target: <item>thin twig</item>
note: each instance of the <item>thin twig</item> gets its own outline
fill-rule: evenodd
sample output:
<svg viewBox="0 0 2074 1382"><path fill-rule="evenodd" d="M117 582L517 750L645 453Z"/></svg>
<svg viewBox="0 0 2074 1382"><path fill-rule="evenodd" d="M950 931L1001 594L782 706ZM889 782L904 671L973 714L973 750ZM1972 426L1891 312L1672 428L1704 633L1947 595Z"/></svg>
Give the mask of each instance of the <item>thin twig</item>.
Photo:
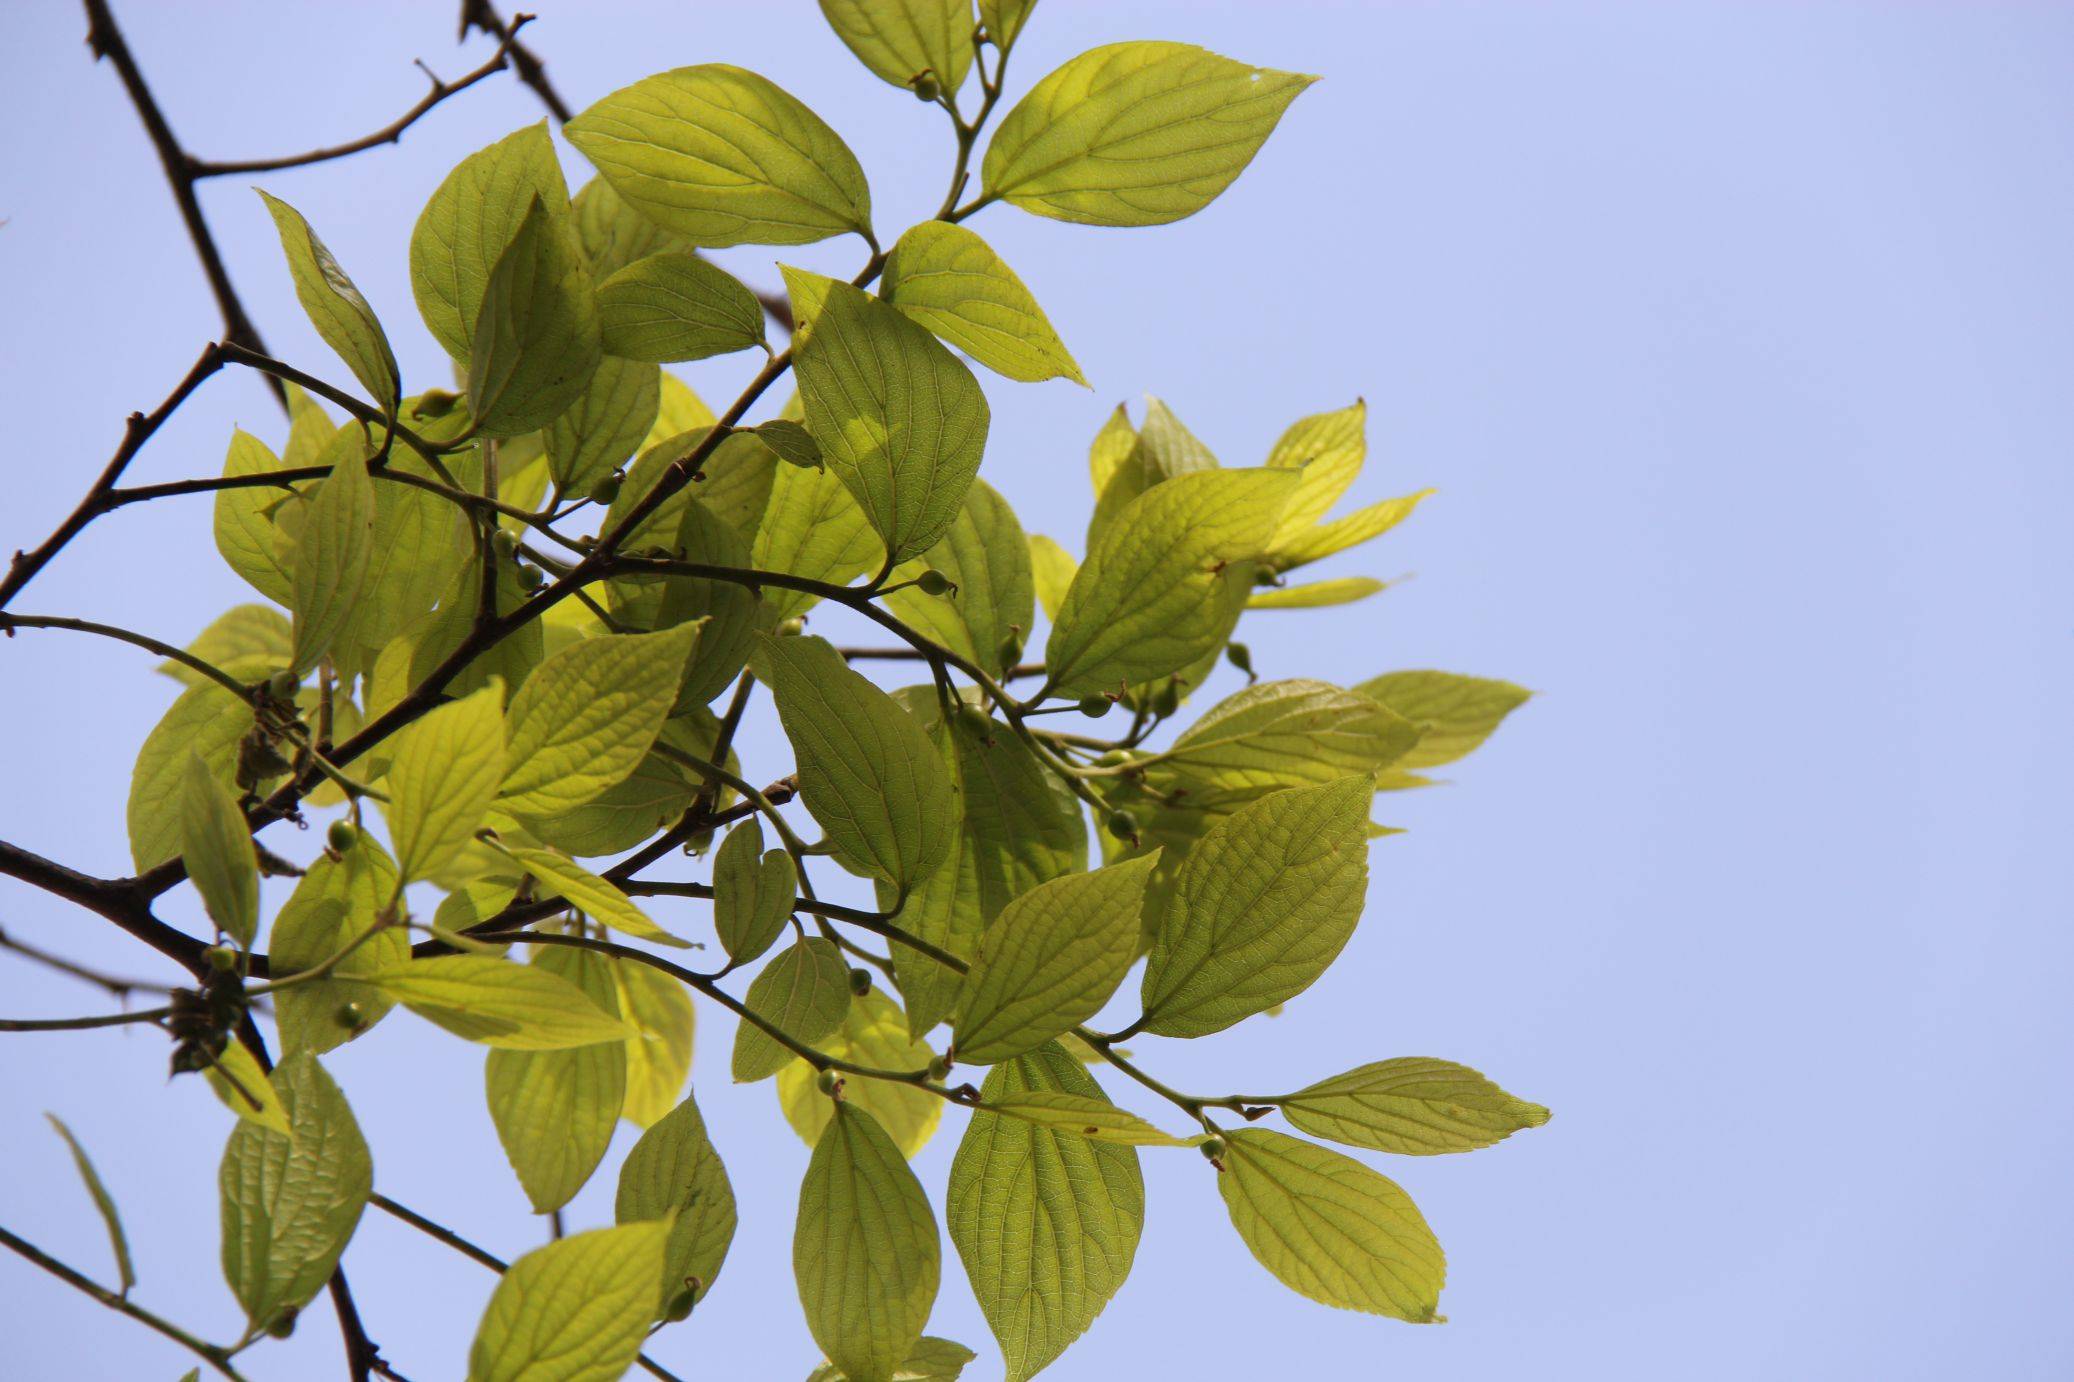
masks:
<svg viewBox="0 0 2074 1382"><path fill-rule="evenodd" d="M24 958L98 987L120 1001L126 1001L131 993L141 992L165 995L172 991L172 985L109 975L16 938L0 929L0 948L20 955Z"/></svg>
<svg viewBox="0 0 2074 1382"><path fill-rule="evenodd" d="M98 1302L144 1324L195 1354L221 1375L242 1382L241 1375L230 1365L230 1350L202 1340L123 1296L99 1284L4 1228L0 1228L0 1243L34 1264L93 1298Z"/></svg>

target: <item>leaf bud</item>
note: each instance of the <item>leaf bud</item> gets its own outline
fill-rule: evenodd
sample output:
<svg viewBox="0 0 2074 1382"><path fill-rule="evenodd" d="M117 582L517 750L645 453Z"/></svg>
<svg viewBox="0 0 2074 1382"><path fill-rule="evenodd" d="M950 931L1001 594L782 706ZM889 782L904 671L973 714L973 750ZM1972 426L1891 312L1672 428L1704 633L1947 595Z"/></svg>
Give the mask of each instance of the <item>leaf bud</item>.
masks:
<svg viewBox="0 0 2074 1382"><path fill-rule="evenodd" d="M689 1317L698 1298L698 1288L694 1280L693 1284L688 1285L673 1296L664 1312L665 1321L673 1323L680 1322Z"/></svg>
<svg viewBox="0 0 2074 1382"><path fill-rule="evenodd" d="M1100 718L1108 713L1113 703L1110 698L1104 695L1097 694L1084 697L1079 701L1078 707L1081 713L1090 718Z"/></svg>
<svg viewBox="0 0 2074 1382"><path fill-rule="evenodd" d="M941 84L932 69L924 69L910 77L907 83L919 101L932 102L938 99L941 94Z"/></svg>
<svg viewBox="0 0 2074 1382"><path fill-rule="evenodd" d="M1180 701L1180 686L1177 681L1170 679L1161 685L1152 698L1151 709L1156 716L1163 718L1173 715L1178 709Z"/></svg>
<svg viewBox="0 0 2074 1382"><path fill-rule="evenodd" d="M586 492L588 498L596 503L609 506L618 495L623 478L616 472L601 477L591 483Z"/></svg>
<svg viewBox="0 0 2074 1382"><path fill-rule="evenodd" d="M873 980L871 972L863 967L854 967L849 970L848 983L851 994L862 998L870 992Z"/></svg>
<svg viewBox="0 0 2074 1382"><path fill-rule="evenodd" d="M927 568L916 579L915 584L923 593L933 596L941 596L956 589L953 583L941 572L933 568Z"/></svg>
<svg viewBox="0 0 2074 1382"><path fill-rule="evenodd" d="M285 1339L293 1335L299 1311L296 1307L290 1306L285 1308L268 1323L265 1332L274 1339Z"/></svg>
<svg viewBox="0 0 2074 1382"><path fill-rule="evenodd" d="M340 854L350 851L357 842L360 833L349 819L341 818L332 822L327 829L327 842L331 850Z"/></svg>
<svg viewBox="0 0 2074 1382"><path fill-rule="evenodd" d="M1263 587L1279 586L1282 582L1281 573L1271 566L1263 565L1255 568L1254 575L1254 582L1256 586Z"/></svg>
<svg viewBox="0 0 2074 1382"><path fill-rule="evenodd" d="M1235 668L1247 676L1249 683L1257 681L1257 675L1254 670L1249 647L1241 643L1234 642L1228 644L1225 650L1225 659Z"/></svg>
<svg viewBox="0 0 2074 1382"><path fill-rule="evenodd" d="M285 669L274 674L268 679L267 692L274 700L285 703L292 702L301 686L301 680L293 671Z"/></svg>
<svg viewBox="0 0 2074 1382"><path fill-rule="evenodd" d="M997 657L1000 665L1005 669L1011 669L1016 666L1021 656L1023 647L1021 631L1013 629L1002 638L997 648Z"/></svg>

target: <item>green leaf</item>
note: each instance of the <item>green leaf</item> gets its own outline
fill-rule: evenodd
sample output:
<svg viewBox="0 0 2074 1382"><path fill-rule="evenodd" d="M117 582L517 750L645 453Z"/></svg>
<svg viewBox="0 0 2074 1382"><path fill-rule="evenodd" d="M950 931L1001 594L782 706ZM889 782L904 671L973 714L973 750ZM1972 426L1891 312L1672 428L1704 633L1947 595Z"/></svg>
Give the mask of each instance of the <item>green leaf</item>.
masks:
<svg viewBox="0 0 2074 1382"><path fill-rule="evenodd" d="M424 1018L461 1037L508 1050L556 1050L624 1040L633 1029L602 1011L578 986L549 971L486 956L454 955L417 959L372 971L367 980Z"/></svg>
<svg viewBox="0 0 2074 1382"><path fill-rule="evenodd" d="M1099 1095L1038 1089L985 1102L987 1111L1097 1142L1130 1146L1186 1147L1202 1141L1202 1136L1182 1137L1173 1136L1128 1111L1117 1108Z"/></svg>
<svg viewBox="0 0 2074 1382"><path fill-rule="evenodd" d="M926 567L940 571L955 588L944 595L930 595L912 586L889 593L884 601L901 620L997 677L1007 669L1000 652L1011 632L1026 640L1033 627L1033 588L1029 550L1020 525L1005 499L983 481L975 480L950 528L929 550L892 573L895 581L913 579Z"/></svg>
<svg viewBox="0 0 2074 1382"><path fill-rule="evenodd" d="M847 964L834 942L816 937L799 940L771 960L751 983L744 1000L747 1008L800 1042L812 1044L840 1029L851 1004ZM732 1060L733 1079L739 1083L754 1082L778 1073L796 1054L745 1018L738 1025Z"/></svg>
<svg viewBox="0 0 2074 1382"><path fill-rule="evenodd" d="M251 704L211 681L184 691L144 740L133 769L127 809L127 822L133 861L139 873L147 871L182 852L182 805L190 755L201 757L220 784L233 783L242 738L255 727Z"/></svg>
<svg viewBox="0 0 2074 1382"><path fill-rule="evenodd" d="M222 1264L225 1277L255 1331L275 1321L284 1310L304 1306L326 1282L357 1225L372 1187L372 1166L366 1144L343 1094L313 1056L306 1053L285 1059L272 1075L272 1086L287 1109L291 1132L287 1134L240 1120L225 1148L219 1175L222 1215Z"/></svg>
<svg viewBox="0 0 2074 1382"><path fill-rule="evenodd" d="M990 1064L1030 1051L1095 1014L1108 1001L1136 956L1144 888L1157 854L1043 883L1008 904L986 930L966 980L954 1024L956 1058L969 1063Z"/></svg>
<svg viewBox="0 0 2074 1382"><path fill-rule="evenodd" d="M78 1174L85 1185L106 1228L118 1270L121 1294L126 1295L137 1282L126 1235L116 1205L84 1148L67 1124L55 1114L46 1113L46 1118L68 1146Z"/></svg>
<svg viewBox="0 0 2074 1382"><path fill-rule="evenodd" d="M730 830L715 854L713 873L715 929L732 965L746 964L761 956L775 942L790 917L796 897L797 877L792 857L783 849L764 851L761 824L753 816Z"/></svg>
<svg viewBox="0 0 2074 1382"><path fill-rule="evenodd" d="M253 487L220 489L215 496L213 530L216 546L231 569L269 599L284 606L293 604L292 547L282 541L272 515L284 506L304 503L293 488ZM240 430L233 433L223 472L224 478L240 478L288 468L260 439ZM321 413L311 410L319 422L325 422Z"/></svg>
<svg viewBox="0 0 2074 1382"><path fill-rule="evenodd" d="M337 955L347 944L366 934L395 894L398 874L393 862L377 841L364 833L343 856L318 855L272 922L268 948L273 974L286 975L312 969ZM283 1050L288 1056L304 1050L321 1054L372 1028L390 1009L392 1000L361 977L384 966L404 964L409 958L409 941L403 927L384 929L346 955L327 978L296 984L273 994ZM346 1014L346 1004L357 1004L357 1013Z"/></svg>
<svg viewBox="0 0 2074 1382"><path fill-rule="evenodd" d="M549 1213L567 1204L591 1177L610 1144L626 1095L627 1062L624 1044L602 1042L563 1050L492 1050L485 1064L487 1103L498 1137L535 1213ZM618 989L608 957L570 948L542 946L532 958L532 967L571 982L609 1019L620 1018Z"/></svg>
<svg viewBox="0 0 2074 1382"><path fill-rule="evenodd" d="M786 418L766 420L754 429L759 438L781 459L795 466L819 468L824 464L818 446L803 424Z"/></svg>
<svg viewBox="0 0 2074 1382"><path fill-rule="evenodd" d="M287 1136L293 1135L287 1108L256 1059L240 1042L231 1039L205 1071L206 1079L216 1096L240 1118Z"/></svg>
<svg viewBox="0 0 2074 1382"><path fill-rule="evenodd" d="M421 315L430 331L454 360L467 362L492 271L519 232L536 198L554 213L565 216L569 194L544 121L514 133L463 160L443 181L420 215L412 234L409 257L412 287Z"/></svg>
<svg viewBox="0 0 2074 1382"><path fill-rule="evenodd" d="M395 734L386 780L390 799L385 812L403 883L430 877L474 838L496 796L511 754L507 751L501 685L493 684L434 710Z"/></svg>
<svg viewBox="0 0 2074 1382"><path fill-rule="evenodd" d="M351 618L362 591L369 562L374 550L376 501L367 467L363 441L349 432L346 444L332 448L332 473L318 485L303 522L292 562L293 651L291 669L300 675L314 668Z"/></svg>
<svg viewBox="0 0 2074 1382"><path fill-rule="evenodd" d="M764 314L754 295L736 278L688 251L656 254L619 270L598 286L598 306L605 348L613 356L653 363L696 360L764 345Z"/></svg>
<svg viewBox="0 0 2074 1382"><path fill-rule="evenodd" d="M1078 562L1054 540L1042 534L1031 534L1028 538L1033 584L1037 598L1048 619L1055 620L1078 569Z"/></svg>
<svg viewBox="0 0 2074 1382"><path fill-rule="evenodd" d="M909 1020L892 1000L876 988L852 1002L840 1029L813 1044L823 1054L873 1068L897 1070L924 1070L934 1059L935 1051L909 1034ZM844 1101L872 1115L905 1156L912 1158L928 1143L940 1123L944 1101L932 1092L911 1084L853 1077L845 1081ZM814 1066L796 1057L779 1072L775 1085L782 1112L791 1126L810 1147L817 1145L833 1111L834 1101L819 1090Z"/></svg>
<svg viewBox="0 0 2074 1382"><path fill-rule="evenodd" d="M931 334L892 307L847 284L833 284L824 305L794 352L807 426L829 466L843 479L896 562L925 551L951 525L979 466L989 424L989 406L971 372Z"/></svg>
<svg viewBox="0 0 2074 1382"><path fill-rule="evenodd" d="M1081 54L1040 81L1001 123L988 148L982 168L986 193L1043 216L1091 225L1140 226L1170 223L1203 209L1243 171L1294 99L1316 78L1241 64L1194 46L1167 42L1131 42L1106 45Z"/></svg>
<svg viewBox="0 0 2074 1382"><path fill-rule="evenodd" d="M593 177L576 194L572 203L573 220L594 277L600 281L635 262L655 254L689 248L682 241L626 204L606 178Z"/></svg>
<svg viewBox="0 0 2074 1382"><path fill-rule="evenodd" d="M1387 589L1387 582L1367 577L1346 577L1295 585L1262 588L1251 594L1246 605L1247 609L1285 609L1330 607L1352 603Z"/></svg>
<svg viewBox="0 0 2074 1382"><path fill-rule="evenodd" d="M775 474L765 515L752 544L753 566L840 585L880 565L885 549L840 475L832 467L815 470L783 465ZM809 593L770 587L764 597L777 621L805 611L819 598Z"/></svg>
<svg viewBox="0 0 2074 1382"><path fill-rule="evenodd" d="M464 512L445 497L405 482L376 484L374 533L358 599L349 619L334 640L332 655L342 679L347 681L361 669L371 667L385 644L420 623L461 574L473 551L473 531ZM396 446L387 460L388 473L432 480L438 478L425 459L403 446ZM407 401L402 411L405 424L418 427L427 425ZM465 410L456 406L452 415L465 418ZM474 462L473 455L455 461Z"/></svg>
<svg viewBox="0 0 2074 1382"><path fill-rule="evenodd" d="M1093 1322L1127 1277L1142 1230L1145 1192L1136 1154L1130 1147L1105 1143L994 1113L975 1111L951 1167L945 1219L983 1313L1001 1348L1009 1382L1022 1382L1055 1361ZM1057 1093L1103 1102L1100 1088L1079 1063L1053 1043L991 1069L980 1091L986 1103Z"/></svg>
<svg viewBox="0 0 2074 1382"><path fill-rule="evenodd" d="M560 495L579 495L633 457L658 417L662 373L657 367L608 355L601 359L584 394L548 426L544 439L550 472Z"/></svg>
<svg viewBox="0 0 2074 1382"><path fill-rule="evenodd" d="M979 236L963 226L932 220L912 226L896 243L884 269L883 298L950 344L1006 377L1026 383L1062 377L1085 386L1087 382L1032 294L1005 261Z"/></svg>
<svg viewBox="0 0 2074 1382"><path fill-rule="evenodd" d="M235 606L218 617L188 644L185 651L243 681L258 681L288 666L292 653L291 623L274 608L255 603ZM187 686L199 685L211 679L170 658L156 667L159 672Z"/></svg>
<svg viewBox="0 0 2074 1382"><path fill-rule="evenodd" d="M1492 1145L1522 1129L1544 1125L1550 1116L1547 1108L1515 1098L1474 1070L1450 1062L1428 1058L1399 1058L1369 1064L1314 1084L1277 1102L1290 1123L1304 1131L1345 1144L1406 1155L1426 1155L1467 1151Z"/></svg>
<svg viewBox="0 0 2074 1382"><path fill-rule="evenodd" d="M1445 1256L1415 1205L1397 1185L1342 1154L1266 1129L1248 1128L1231 1131L1219 1188L1235 1228L1260 1263L1292 1290L1326 1304L1419 1323L1439 1323L1438 1297L1445 1280Z"/></svg>
<svg viewBox="0 0 2074 1382"><path fill-rule="evenodd" d="M1186 785L1188 805L1204 809L1241 802L1281 788L1330 782L1354 773L1373 773L1403 761L1419 741L1419 727L1368 697L1317 681L1296 679L1259 683L1230 696L1209 711L1145 768L1148 781L1164 792Z"/></svg>
<svg viewBox="0 0 2074 1382"><path fill-rule="evenodd" d="M1379 502L1328 523L1320 524L1292 538L1277 538L1270 553L1271 563L1276 570L1286 572L1338 553L1387 532L1408 517L1422 500L1435 491L1426 489L1407 496Z"/></svg>
<svg viewBox="0 0 2074 1382"><path fill-rule="evenodd" d="M1121 404L1097 436L1090 450L1090 467L1098 500L1086 534L1090 550L1140 494L1177 476L1220 468L1217 458L1158 397L1148 396L1144 428L1133 429Z"/></svg>
<svg viewBox="0 0 2074 1382"><path fill-rule="evenodd" d="M1367 811L1373 787L1367 776L1351 776L1317 787L1289 789L1260 798L1218 822L1183 863L1174 900L1160 920L1143 980L1144 1029L1158 1035L1194 1038L1220 1030L1301 993L1326 969L1348 940L1360 916L1366 887Z"/></svg>
<svg viewBox="0 0 2074 1382"><path fill-rule="evenodd" d="M491 437L514 437L546 427L578 401L590 386L602 355L597 299L568 215L550 212L547 203L536 199L490 274L474 329L467 390L469 409L481 434Z"/></svg>
<svg viewBox="0 0 2074 1382"><path fill-rule="evenodd" d="M962 1375L964 1366L976 1359L973 1351L952 1341L931 1336L922 1336L904 1361L891 1375L890 1382L956 1382ZM824 1364L809 1375L807 1382L847 1382L847 1375L831 1364Z"/></svg>
<svg viewBox="0 0 2074 1382"><path fill-rule="evenodd" d="M498 847L544 886L545 895L558 895L572 907L609 928L637 938L677 948L688 948L690 944L661 928L616 886L555 851L505 843Z"/></svg>
<svg viewBox="0 0 2074 1382"><path fill-rule="evenodd" d="M1101 535L1076 574L1055 619L1045 654L1051 692L1067 698L1096 694L1177 672L1218 649L1229 635L1252 579L1247 564L1268 541L1296 478L1292 471L1264 469L1210 470L1176 476L1136 497Z"/></svg>
<svg viewBox="0 0 2074 1382"><path fill-rule="evenodd" d="M181 792L179 814L182 855L191 881L200 893L210 918L242 948L251 948L258 925L258 863L249 828L235 796L198 754L190 752Z"/></svg>
<svg viewBox="0 0 2074 1382"><path fill-rule="evenodd" d="M383 410L394 410L401 397L400 373L388 340L372 308L298 210L261 190L260 194L276 225L299 301L323 340L340 356Z"/></svg>
<svg viewBox="0 0 2074 1382"><path fill-rule="evenodd" d="M498 802L503 809L519 816L550 816L590 801L633 772L648 753L676 699L684 669L699 632L694 624L656 634L601 636L580 641L545 660L513 697L509 714L509 769Z"/></svg>
<svg viewBox="0 0 2074 1382"><path fill-rule="evenodd" d="M830 644L817 637L762 637L759 677L771 686L786 736L795 750L801 797L845 862L904 891L923 880L947 857L956 839L956 804L943 762L914 718L866 678L850 669Z"/></svg>
<svg viewBox="0 0 2074 1382"><path fill-rule="evenodd" d="M641 1127L650 1127L669 1113L683 1091L691 1068L695 1030L695 1014L689 993L681 983L649 965L615 959L613 967L619 987L623 1014L638 1034L626 1039L627 1081L622 1116Z"/></svg>
<svg viewBox="0 0 2074 1382"><path fill-rule="evenodd" d="M889 1382L918 1340L936 1296L940 1272L939 1232L925 1193L894 1142L867 1112L839 1103L817 1145L802 1184L794 1246L794 1270L809 1329L829 1360L854 1382Z"/></svg>
<svg viewBox="0 0 2074 1382"><path fill-rule="evenodd" d="M606 96L565 125L564 134L636 211L695 246L715 248L739 244L787 245L809 243L849 231L870 234L870 197L863 171L840 137L797 99L757 74L727 65L711 64L662 72Z"/></svg>
<svg viewBox="0 0 2074 1382"><path fill-rule="evenodd" d="M1300 470L1300 482L1283 514L1276 541L1296 538L1320 520L1357 478L1365 459L1365 401L1358 399L1348 408L1302 418L1285 430L1269 453L1267 466Z"/></svg>
<svg viewBox="0 0 2074 1382"><path fill-rule="evenodd" d="M1035 7L1036 0L979 0L978 7L981 22L997 49L1004 55L1010 50Z"/></svg>
<svg viewBox="0 0 2074 1382"><path fill-rule="evenodd" d="M1359 684L1355 689L1424 728L1419 742L1397 765L1406 769L1430 768L1457 761L1481 745L1508 715L1531 698L1532 692L1507 682L1434 671L1409 671L1386 674Z"/></svg>
<svg viewBox="0 0 2074 1382"><path fill-rule="evenodd" d="M673 576L659 583L652 600L627 598L627 586L615 585L612 592L624 617L666 628L702 621L698 638L674 703L679 712L706 704L734 683L754 646L755 634L773 625L769 607L757 590L733 581ZM749 544L733 526L695 498L685 503L674 549L686 560L739 569L749 566Z"/></svg>
<svg viewBox="0 0 2074 1382"><path fill-rule="evenodd" d="M669 1226L661 1223L639 1223L577 1234L526 1253L503 1275L488 1304L471 1347L467 1382L617 1382L631 1367L659 1310L657 1291Z"/></svg>
<svg viewBox="0 0 2074 1382"><path fill-rule="evenodd" d="M966 76L974 54L971 0L897 0L889 5L882 0L819 0L822 13L839 38L873 74L895 87L912 91L911 80L924 71L933 73L945 95L955 95Z"/></svg>
<svg viewBox="0 0 2074 1382"><path fill-rule="evenodd" d="M695 1282L697 1299L709 1291L722 1267L738 1223L734 1195L722 1161L710 1141L695 1100L687 1095L681 1104L655 1122L629 1150L618 1178L615 1218L619 1224L662 1220L670 1223L660 1274L660 1299L666 1306Z"/></svg>

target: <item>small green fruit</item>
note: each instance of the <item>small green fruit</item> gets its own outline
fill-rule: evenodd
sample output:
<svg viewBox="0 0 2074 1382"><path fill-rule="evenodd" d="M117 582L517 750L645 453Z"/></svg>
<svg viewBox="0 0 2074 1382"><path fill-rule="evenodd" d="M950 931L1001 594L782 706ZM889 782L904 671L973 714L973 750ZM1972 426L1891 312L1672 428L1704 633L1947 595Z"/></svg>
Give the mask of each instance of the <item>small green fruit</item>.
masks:
<svg viewBox="0 0 2074 1382"><path fill-rule="evenodd" d="M932 102L938 99L941 93L941 86L933 70L926 69L913 75L907 82L919 101Z"/></svg>
<svg viewBox="0 0 2074 1382"><path fill-rule="evenodd" d="M298 1314L297 1308L292 1306L284 1309L269 1322L265 1331L268 1335L276 1339L286 1339L293 1334Z"/></svg>
<svg viewBox="0 0 2074 1382"><path fill-rule="evenodd" d="M357 1033L368 1025L368 1016L365 1006L357 1001L349 1001L339 1005L334 1014L334 1019L338 1026L350 1032Z"/></svg>
<svg viewBox="0 0 2074 1382"><path fill-rule="evenodd" d="M1111 834L1121 839L1136 841L1138 834L1138 821L1132 813L1126 810L1117 810L1110 813L1106 823L1107 828Z"/></svg>
<svg viewBox="0 0 2074 1382"><path fill-rule="evenodd" d="M1228 1145L1225 1138L1213 1134L1198 1144L1198 1149L1206 1159L1221 1169L1223 1161L1228 1149Z"/></svg>
<svg viewBox="0 0 2074 1382"><path fill-rule="evenodd" d="M955 586L944 574L933 568L924 570L916 579L915 584L923 593L933 596L941 596L954 590Z"/></svg>
<svg viewBox="0 0 2074 1382"><path fill-rule="evenodd" d="M1022 653L1023 641L1020 632L1012 631L1000 641L997 650L997 657L1000 664L1004 669L1011 669L1017 665Z"/></svg>
<svg viewBox="0 0 2074 1382"><path fill-rule="evenodd" d="M805 628L805 620L799 616L794 616L782 621L775 632L780 636L797 636L803 633Z"/></svg>
<svg viewBox="0 0 2074 1382"><path fill-rule="evenodd" d="M235 970L240 962L237 950L225 945L216 945L207 948L203 954L210 968L220 973L229 973Z"/></svg>
<svg viewBox="0 0 2074 1382"><path fill-rule="evenodd" d="M1154 695L1151 704L1152 713L1161 718L1171 717L1177 710L1180 702L1180 687L1178 682L1170 679L1161 685Z"/></svg>
<svg viewBox="0 0 2074 1382"><path fill-rule="evenodd" d="M680 1322L689 1317L697 1300L698 1292L696 1285L686 1287L672 1297L664 1313L665 1320L672 1323Z"/></svg>
<svg viewBox="0 0 2074 1382"><path fill-rule="evenodd" d="M292 671L284 670L271 675L267 684L268 693L274 700L285 703L292 702L300 689L301 681Z"/></svg>
<svg viewBox="0 0 2074 1382"><path fill-rule="evenodd" d="M614 473L599 478L590 485L586 492L589 499L596 503L609 506L617 496L620 490L622 478L619 474Z"/></svg>
<svg viewBox="0 0 2074 1382"><path fill-rule="evenodd" d="M1085 697L1080 700L1078 707L1081 713L1090 718L1100 718L1106 715L1114 704L1109 697L1097 694Z"/></svg>
<svg viewBox="0 0 2074 1382"><path fill-rule="evenodd" d="M519 539L516 533L507 528L499 527L492 536L492 545L499 557L509 561L516 555L519 545Z"/></svg>
<svg viewBox="0 0 2074 1382"><path fill-rule="evenodd" d="M1253 666L1249 648L1245 644L1233 642L1227 645L1225 652L1226 659L1233 667L1246 675L1250 681L1257 679Z"/></svg>
<svg viewBox="0 0 2074 1382"><path fill-rule="evenodd" d="M840 1074L831 1068L824 1068L817 1073L816 1084L821 1093L836 1098L844 1083Z"/></svg>
<svg viewBox="0 0 2074 1382"><path fill-rule="evenodd" d="M343 854L351 850L357 842L359 835L358 830L350 820L342 818L332 822L327 829L327 843L332 851Z"/></svg>
<svg viewBox="0 0 2074 1382"><path fill-rule="evenodd" d="M953 1063L946 1055L938 1055L932 1060L928 1069L928 1076L931 1081L940 1082L946 1078L952 1069Z"/></svg>
<svg viewBox="0 0 2074 1382"><path fill-rule="evenodd" d="M872 987L873 977L869 970L859 967L849 969L848 980L849 988L853 995L860 997L867 995Z"/></svg>
<svg viewBox="0 0 2074 1382"><path fill-rule="evenodd" d="M544 582L546 576L540 568L528 565L523 565L518 568L518 582L523 589L529 590L537 590Z"/></svg>

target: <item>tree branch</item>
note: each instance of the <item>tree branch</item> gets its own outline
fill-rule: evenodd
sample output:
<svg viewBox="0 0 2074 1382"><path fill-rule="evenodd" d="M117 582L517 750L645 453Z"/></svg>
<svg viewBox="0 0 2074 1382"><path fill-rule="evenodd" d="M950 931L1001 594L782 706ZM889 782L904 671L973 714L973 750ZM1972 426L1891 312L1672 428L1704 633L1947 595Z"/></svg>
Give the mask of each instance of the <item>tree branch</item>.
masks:
<svg viewBox="0 0 2074 1382"><path fill-rule="evenodd" d="M400 117L372 133L361 138L299 154L267 159L223 161L200 160L188 157L185 168L196 179L235 174L259 173L306 166L347 156L400 140L405 131L439 104L505 68L516 45L516 34L535 17L527 13L516 14L489 61L452 83L446 83L425 69L432 82L430 91Z"/></svg>
<svg viewBox="0 0 2074 1382"><path fill-rule="evenodd" d="M242 1382L241 1376L230 1364L230 1350L200 1339L150 1311L97 1283L4 1228L0 1228L0 1243L21 1256L106 1306L142 1323L194 1353L222 1376Z"/></svg>

